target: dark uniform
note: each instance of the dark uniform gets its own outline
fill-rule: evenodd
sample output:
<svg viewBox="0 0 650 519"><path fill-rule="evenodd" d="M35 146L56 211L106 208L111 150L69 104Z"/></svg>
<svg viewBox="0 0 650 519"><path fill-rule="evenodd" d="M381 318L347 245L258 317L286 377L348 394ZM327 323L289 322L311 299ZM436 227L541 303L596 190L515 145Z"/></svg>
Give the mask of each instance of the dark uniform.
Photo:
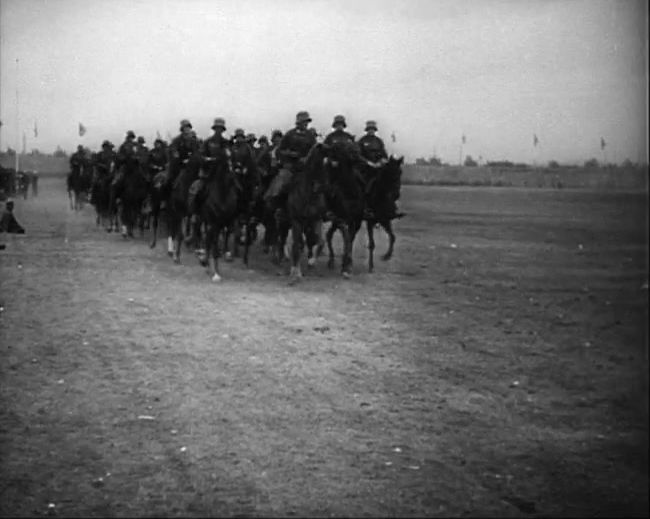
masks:
<svg viewBox="0 0 650 519"><path fill-rule="evenodd" d="M250 141L244 138L243 130L238 134L239 129L235 133L235 140L232 147L232 160L233 170L236 175L235 177L239 188L249 199L254 190L258 188L259 184L259 175L254 151Z"/></svg>
<svg viewBox="0 0 650 519"><path fill-rule="evenodd" d="M332 126L335 129L325 137L324 144L328 146L331 146L337 143L351 142L355 142L354 136L343 129L347 126L344 116L340 115L336 115L334 119Z"/></svg>
<svg viewBox="0 0 650 519"><path fill-rule="evenodd" d="M83 147L79 145L76 152L71 155L69 162L72 170L78 170L82 172L84 167L86 163L86 159Z"/></svg>
<svg viewBox="0 0 650 519"><path fill-rule="evenodd" d="M200 156L199 142L195 133L191 131L192 127L191 123L187 120L182 120L180 126L181 133L173 139L170 145L170 163L168 183L171 185L177 177L183 167L188 167L199 168L198 160Z"/></svg>
<svg viewBox="0 0 650 519"><path fill-rule="evenodd" d="M159 138L154 141L154 148L149 153L148 162L148 166L152 180L153 185L157 188L161 186L164 181L166 176L165 172L168 164L168 153L163 140Z"/></svg>
<svg viewBox="0 0 650 519"><path fill-rule="evenodd" d="M95 161L96 181L100 180L113 174L115 168L117 156L113 149L113 144L108 141L104 141L102 144L102 151L96 154Z"/></svg>
<svg viewBox="0 0 650 519"><path fill-rule="evenodd" d="M273 201L285 193L294 172L299 171L304 167L305 159L309 152L316 142L316 140L311 131L294 128L285 134L276 151L277 158L281 163L278 173L272 181L265 197Z"/></svg>
<svg viewBox="0 0 650 519"><path fill-rule="evenodd" d="M366 195L369 194L375 182L379 168L385 164L388 158L385 148L384 141L374 134L377 128L375 121L368 121L366 124L366 131L375 130L371 133L368 133L359 139L359 146L361 155L366 162L363 173L366 183Z"/></svg>
<svg viewBox="0 0 650 519"><path fill-rule="evenodd" d="M146 146L144 137L138 137L137 142L136 155L136 159L140 167L141 172L145 173L148 177L149 169L148 171L149 153L150 153L148 147Z"/></svg>
<svg viewBox="0 0 650 519"><path fill-rule="evenodd" d="M347 126L346 124L345 117L341 115L336 115L331 126L335 129L325 137L324 144L327 146L342 145L346 145L350 146L350 150L354 157L354 163L352 169L353 174L361 188L365 190L365 181L360 171L359 167L363 162L358 145L355 141L355 137L343 129Z"/></svg>
<svg viewBox="0 0 650 519"><path fill-rule="evenodd" d="M0 232L12 233L19 234L24 234L25 230L17 221L13 213L14 203L12 199L7 199L6 204L6 208L1 217L0 218Z"/></svg>
<svg viewBox="0 0 650 519"><path fill-rule="evenodd" d="M218 168L218 166L228 160L230 156L230 141L222 135L226 128L224 118L216 118L211 128L216 132L210 137L204 141L200 147L201 167L198 174L198 178L192 184L189 189L188 204L189 213L195 222L198 216L199 204L196 203L201 197L205 184L205 179L210 177Z"/></svg>

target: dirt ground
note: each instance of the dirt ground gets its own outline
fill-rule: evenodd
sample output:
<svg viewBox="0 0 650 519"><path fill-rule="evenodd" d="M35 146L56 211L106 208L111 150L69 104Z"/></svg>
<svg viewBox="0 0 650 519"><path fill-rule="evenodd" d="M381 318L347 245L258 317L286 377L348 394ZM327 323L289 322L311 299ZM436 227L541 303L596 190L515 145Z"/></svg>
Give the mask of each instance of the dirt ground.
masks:
<svg viewBox="0 0 650 519"><path fill-rule="evenodd" d="M355 243L355 275L347 281L327 269L324 257L297 287L254 246L249 271L238 261L222 265L223 283L214 285L193 256L184 251L182 266L172 264L163 239L154 251L142 239L128 240L96 228L91 207L78 214L68 210L63 178L43 178L38 199L17 200L16 217L27 229L26 236L0 236L8 248L0 253L0 516L25 516L647 516L648 512L648 213L648 195L570 190L404 186L400 207L409 215L396 224L396 253L390 262L377 261L375 274L366 273L365 232ZM378 252L386 249L386 236L378 230Z"/></svg>

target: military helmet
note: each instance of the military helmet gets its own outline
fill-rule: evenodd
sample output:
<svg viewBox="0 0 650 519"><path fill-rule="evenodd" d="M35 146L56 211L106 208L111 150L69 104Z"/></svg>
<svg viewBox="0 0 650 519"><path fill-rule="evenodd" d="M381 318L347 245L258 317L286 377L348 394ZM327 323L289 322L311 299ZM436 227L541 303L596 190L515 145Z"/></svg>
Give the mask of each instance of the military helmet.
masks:
<svg viewBox="0 0 650 519"><path fill-rule="evenodd" d="M102 144L102 148L112 148L115 146L108 140L104 140Z"/></svg>
<svg viewBox="0 0 650 519"><path fill-rule="evenodd" d="M220 117L216 117L218 118L215 118L212 127L211 125L211 129L216 130L217 128L221 128L224 132L226 129L225 119L224 119Z"/></svg>
<svg viewBox="0 0 650 519"><path fill-rule="evenodd" d="M309 115L310 114L306 111L301 111L297 113L296 118L296 124L306 122L311 122L312 120Z"/></svg>
<svg viewBox="0 0 650 519"><path fill-rule="evenodd" d="M128 130L126 134L127 139L130 138L134 138L136 137L135 133L131 130Z"/></svg>
<svg viewBox="0 0 650 519"><path fill-rule="evenodd" d="M83 151L83 147L82 145L78 145L77 147L77 151Z"/></svg>
<svg viewBox="0 0 650 519"><path fill-rule="evenodd" d="M14 205L14 201L13 198L7 198L5 202L7 206L8 205Z"/></svg>
<svg viewBox="0 0 650 519"><path fill-rule="evenodd" d="M345 127L347 126L345 118L343 115L336 115L334 118L332 125L332 127L334 127L339 124L342 124L344 128Z"/></svg>
<svg viewBox="0 0 650 519"><path fill-rule="evenodd" d="M376 122L374 120L370 120L366 122L365 132L366 131L368 131L372 129L376 131L378 130Z"/></svg>
<svg viewBox="0 0 650 519"><path fill-rule="evenodd" d="M272 131L271 138L272 140L276 138L277 137L282 138L283 136L283 134L281 130L280 130L277 129Z"/></svg>
<svg viewBox="0 0 650 519"><path fill-rule="evenodd" d="M234 137L236 138L239 137L246 138L246 135L243 129L239 128L237 128L234 133Z"/></svg>
<svg viewBox="0 0 650 519"><path fill-rule="evenodd" d="M154 146L155 145L159 143L164 145L164 140L161 138L156 138L154 142Z"/></svg>
<svg viewBox="0 0 650 519"><path fill-rule="evenodd" d="M253 143L257 141L257 138L255 134L253 133L248 133L246 137L246 140Z"/></svg>
<svg viewBox="0 0 650 519"><path fill-rule="evenodd" d="M269 141L268 137L265 135L261 135L258 140L259 143L268 143Z"/></svg>
<svg viewBox="0 0 650 519"><path fill-rule="evenodd" d="M180 121L180 131L181 131L186 127L192 128L192 125L189 120L185 119L184 119Z"/></svg>
<svg viewBox="0 0 650 519"><path fill-rule="evenodd" d="M137 138L137 142L143 144L145 143L145 138L142 136L140 136Z"/></svg>

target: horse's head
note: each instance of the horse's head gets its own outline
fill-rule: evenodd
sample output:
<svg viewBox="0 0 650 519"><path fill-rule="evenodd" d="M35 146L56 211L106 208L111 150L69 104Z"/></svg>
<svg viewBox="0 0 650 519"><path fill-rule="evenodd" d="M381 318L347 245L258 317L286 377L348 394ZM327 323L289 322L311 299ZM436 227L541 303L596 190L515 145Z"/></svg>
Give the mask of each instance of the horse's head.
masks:
<svg viewBox="0 0 650 519"><path fill-rule="evenodd" d="M404 161L404 156L397 158L391 155L381 171L379 182L383 190L387 192L399 191L401 187L402 166Z"/></svg>

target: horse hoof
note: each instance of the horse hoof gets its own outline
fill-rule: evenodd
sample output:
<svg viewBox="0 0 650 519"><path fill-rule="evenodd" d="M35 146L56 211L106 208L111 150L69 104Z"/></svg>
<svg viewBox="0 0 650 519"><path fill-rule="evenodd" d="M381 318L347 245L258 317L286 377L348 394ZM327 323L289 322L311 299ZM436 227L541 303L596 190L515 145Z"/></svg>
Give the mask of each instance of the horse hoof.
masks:
<svg viewBox="0 0 650 519"><path fill-rule="evenodd" d="M230 262L231 262L233 258L232 253L228 252L226 252L224 256L225 261Z"/></svg>
<svg viewBox="0 0 650 519"><path fill-rule="evenodd" d="M167 253L169 257L173 257L173 253L172 251L168 251Z"/></svg>
<svg viewBox="0 0 650 519"><path fill-rule="evenodd" d="M391 259L392 255L388 254L386 254L381 257L382 261L387 261Z"/></svg>
<svg viewBox="0 0 650 519"><path fill-rule="evenodd" d="M350 279L351 277L351 273L346 271L343 271L342 273L342 277L345 279Z"/></svg>
<svg viewBox="0 0 650 519"><path fill-rule="evenodd" d="M216 273L212 276L211 280L212 282L217 283L222 281L222 278L219 276L220 275Z"/></svg>
<svg viewBox="0 0 650 519"><path fill-rule="evenodd" d="M307 264L309 268L314 268L316 264L316 258L314 257L310 257L312 258L308 258Z"/></svg>
<svg viewBox="0 0 650 519"><path fill-rule="evenodd" d="M179 264L181 263L180 258L181 257L175 257L174 256L173 261L175 264Z"/></svg>
<svg viewBox="0 0 650 519"><path fill-rule="evenodd" d="M156 247L156 243L154 242L153 241L150 245L150 248L153 249Z"/></svg>

